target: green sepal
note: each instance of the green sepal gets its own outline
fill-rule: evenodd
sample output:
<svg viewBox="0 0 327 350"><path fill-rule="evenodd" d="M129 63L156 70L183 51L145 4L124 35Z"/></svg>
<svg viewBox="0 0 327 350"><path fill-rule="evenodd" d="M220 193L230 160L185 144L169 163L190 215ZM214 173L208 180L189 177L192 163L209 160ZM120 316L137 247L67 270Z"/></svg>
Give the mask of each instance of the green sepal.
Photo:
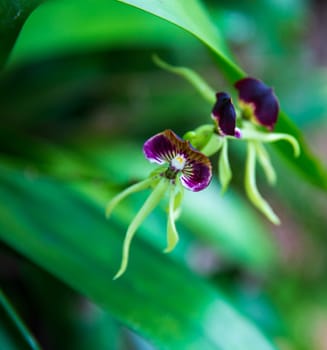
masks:
<svg viewBox="0 0 327 350"><path fill-rule="evenodd" d="M256 181L256 147L255 142L249 140L247 148L247 154L245 174L245 189L248 197L253 204L273 223L277 225L280 224L280 220L274 212L268 203L260 194L257 188Z"/></svg>
<svg viewBox="0 0 327 350"><path fill-rule="evenodd" d="M188 131L188 132L184 134L183 139L189 141L193 147L201 151L210 141L214 132L214 126L211 124L204 124L192 131Z"/></svg>
<svg viewBox="0 0 327 350"><path fill-rule="evenodd" d="M161 68L178 75L184 78L193 85L196 89L202 96L206 100L211 104L215 104L215 92L197 73L190 69L185 67L179 67L173 66L167 63L160 58L156 55L153 55L153 62Z"/></svg>
<svg viewBox="0 0 327 350"><path fill-rule="evenodd" d="M208 157L209 157L213 155L218 152L223 145L224 141L225 141L224 137L218 135L214 133L211 136L211 137L205 146L201 149L200 150L202 153Z"/></svg>
<svg viewBox="0 0 327 350"><path fill-rule="evenodd" d="M175 224L176 217L176 213L179 209L179 207L178 203L181 199L178 196L179 191L178 187L173 184L170 184L169 205L168 209L167 232L167 246L163 252L168 253L172 251L175 247L178 242L179 238L177 230Z"/></svg>
<svg viewBox="0 0 327 350"><path fill-rule="evenodd" d="M241 130L241 140L249 140L265 142L269 143L278 141L283 140L289 142L293 148L294 156L297 157L300 155L300 146L296 138L291 135L282 133L278 133L270 132L271 133L262 132L252 129L251 129L246 128Z"/></svg>
<svg viewBox="0 0 327 350"><path fill-rule="evenodd" d="M120 277L126 270L128 263L130 245L133 237L138 228L155 207L157 206L165 194L169 184L169 180L165 178L161 178L141 208L133 219L128 228L126 234L123 245L122 258L121 265L118 271L114 277L114 280Z"/></svg>
<svg viewBox="0 0 327 350"><path fill-rule="evenodd" d="M222 144L221 148L222 147L220 155L218 164L219 166L218 172L220 181L222 187L221 191L222 195L227 189L230 182L232 178L232 173L229 161L228 154L228 140L224 138Z"/></svg>
<svg viewBox="0 0 327 350"><path fill-rule="evenodd" d="M176 181L177 193L175 199L175 203L174 201L175 206L174 209L176 214L178 214L179 211L180 213L180 209L182 202L182 201L184 197L184 188L179 178L177 178Z"/></svg>
<svg viewBox="0 0 327 350"><path fill-rule="evenodd" d="M270 157L269 154L264 146L261 142L257 142L253 141L254 143L259 164L260 164L266 176L267 180L270 185L272 185L276 184L276 182L277 178L276 173L271 163Z"/></svg>
<svg viewBox="0 0 327 350"><path fill-rule="evenodd" d="M129 187L124 190L114 197L108 204L106 208L106 217L109 218L113 210L119 203L120 202L128 196L134 193L144 190L148 188L152 185L155 180L153 177L150 177Z"/></svg>

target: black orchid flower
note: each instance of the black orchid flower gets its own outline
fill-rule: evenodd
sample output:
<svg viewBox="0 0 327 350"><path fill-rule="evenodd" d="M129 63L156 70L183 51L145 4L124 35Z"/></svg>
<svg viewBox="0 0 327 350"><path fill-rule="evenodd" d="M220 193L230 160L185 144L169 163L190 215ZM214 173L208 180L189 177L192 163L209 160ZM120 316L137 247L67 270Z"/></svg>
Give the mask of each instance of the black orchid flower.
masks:
<svg viewBox="0 0 327 350"><path fill-rule="evenodd" d="M168 191L169 196L167 230L167 246L164 252L169 252L173 250L179 239L178 233L175 225L175 221L180 210L184 188L194 192L200 191L206 188L210 183L212 176L212 170L211 163L208 157L191 146L190 142L182 139L171 130L166 130L153 136L144 143L143 150L145 157L151 162L160 165L157 169L150 174L148 178L129 187L115 196L108 204L106 210L107 217L109 217L114 208L124 199L132 194L152 187L152 191L128 227L124 241L121 265L113 279L119 278L126 270L128 262L130 246L132 239L140 225L165 196Z"/></svg>
<svg viewBox="0 0 327 350"><path fill-rule="evenodd" d="M235 87L239 93L240 104L246 112L247 110L246 116L263 126L272 131L277 120L278 115L279 111L279 104L277 98L274 93L272 88L267 86L261 81L251 77L247 77L240 80L235 83Z"/></svg>
<svg viewBox="0 0 327 350"><path fill-rule="evenodd" d="M218 132L221 136L229 135L238 137L238 132L236 128L236 112L230 96L224 92L217 92L216 95L216 102L213 107L211 115L216 124Z"/></svg>

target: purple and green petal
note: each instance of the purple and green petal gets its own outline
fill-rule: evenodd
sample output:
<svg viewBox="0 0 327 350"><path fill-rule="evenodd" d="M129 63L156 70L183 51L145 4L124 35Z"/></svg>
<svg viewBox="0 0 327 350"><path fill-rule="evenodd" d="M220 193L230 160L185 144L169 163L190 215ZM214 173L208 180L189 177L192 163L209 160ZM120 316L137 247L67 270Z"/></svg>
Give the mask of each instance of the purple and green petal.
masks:
<svg viewBox="0 0 327 350"><path fill-rule="evenodd" d="M218 92L216 95L216 102L212 110L212 117L215 121L217 126L218 131L222 136L227 135L235 136L236 118L236 113L230 97L227 93L223 92Z"/></svg>
<svg viewBox="0 0 327 350"><path fill-rule="evenodd" d="M258 123L264 126L270 130L274 129L274 126L277 121L279 110L279 104L277 98L274 93L272 88L267 86L262 82L258 80L253 78L249 77L242 79L235 83L235 86L239 93L239 97L242 103L251 107L253 115Z"/></svg>
<svg viewBox="0 0 327 350"><path fill-rule="evenodd" d="M183 185L188 189L192 191L199 191L207 187L211 181L212 173L210 159L200 152L196 150L190 145L189 141L184 140L179 137L171 130L165 130L165 131L155 135L145 142L143 149L145 156L148 160L159 164L168 163L169 166L166 172L168 178L173 179L173 174L181 173L180 179ZM178 158L182 158L185 163L179 168L174 167L174 162L179 162Z"/></svg>

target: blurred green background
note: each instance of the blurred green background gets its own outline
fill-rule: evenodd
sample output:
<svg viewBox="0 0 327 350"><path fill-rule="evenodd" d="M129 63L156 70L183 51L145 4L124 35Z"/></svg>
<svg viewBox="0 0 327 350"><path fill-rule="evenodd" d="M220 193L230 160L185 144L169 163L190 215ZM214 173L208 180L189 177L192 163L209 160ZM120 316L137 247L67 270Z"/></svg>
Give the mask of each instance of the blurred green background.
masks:
<svg viewBox="0 0 327 350"><path fill-rule="evenodd" d="M117 281L111 281L120 263L122 241L129 222L144 200L147 193L136 194L122 203L108 222L103 211L107 202L115 194L134 182L143 179L153 168L142 156L142 143L152 135L169 127L180 135L209 120L211 108L186 81L157 67L150 58L155 52L172 64L190 67L199 73L217 90L232 90L227 71L218 64L216 55L189 33L155 16L114 0L93 0L11 1L1 0L0 5L0 260L0 348L5 350L36 349L97 349L101 350L152 349L244 349L327 350L327 215L326 189L305 179L274 147L269 147L278 176L278 185L270 188L258 170L258 182L262 192L281 219L282 226L273 226L245 200L243 186L244 150L236 145L230 151L233 174L232 186L224 196L220 195L218 182L214 181L206 192L186 195L181 219L176 223L182 239L174 252L168 255L162 253L165 243L165 207L158 208L143 224L132 245L130 266L124 277ZM258 77L274 88L284 110L301 131L316 158L326 185L327 79L326 23L327 5L324 1L294 0L229 1L203 0L204 10L220 34L221 49L228 47L239 64L249 75ZM193 1L179 0L173 6L189 11L192 22L186 24L202 27ZM312 169L302 168L302 172L314 176Z"/></svg>

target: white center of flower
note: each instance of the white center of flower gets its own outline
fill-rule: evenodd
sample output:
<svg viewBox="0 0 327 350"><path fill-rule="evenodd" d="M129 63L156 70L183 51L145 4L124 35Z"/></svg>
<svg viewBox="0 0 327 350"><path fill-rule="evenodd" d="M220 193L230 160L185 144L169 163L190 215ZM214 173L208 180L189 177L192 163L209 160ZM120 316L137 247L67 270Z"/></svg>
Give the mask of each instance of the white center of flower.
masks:
<svg viewBox="0 0 327 350"><path fill-rule="evenodd" d="M186 160L183 155L179 154L177 154L171 161L170 166L171 164L171 167L177 170L183 170L186 162Z"/></svg>

